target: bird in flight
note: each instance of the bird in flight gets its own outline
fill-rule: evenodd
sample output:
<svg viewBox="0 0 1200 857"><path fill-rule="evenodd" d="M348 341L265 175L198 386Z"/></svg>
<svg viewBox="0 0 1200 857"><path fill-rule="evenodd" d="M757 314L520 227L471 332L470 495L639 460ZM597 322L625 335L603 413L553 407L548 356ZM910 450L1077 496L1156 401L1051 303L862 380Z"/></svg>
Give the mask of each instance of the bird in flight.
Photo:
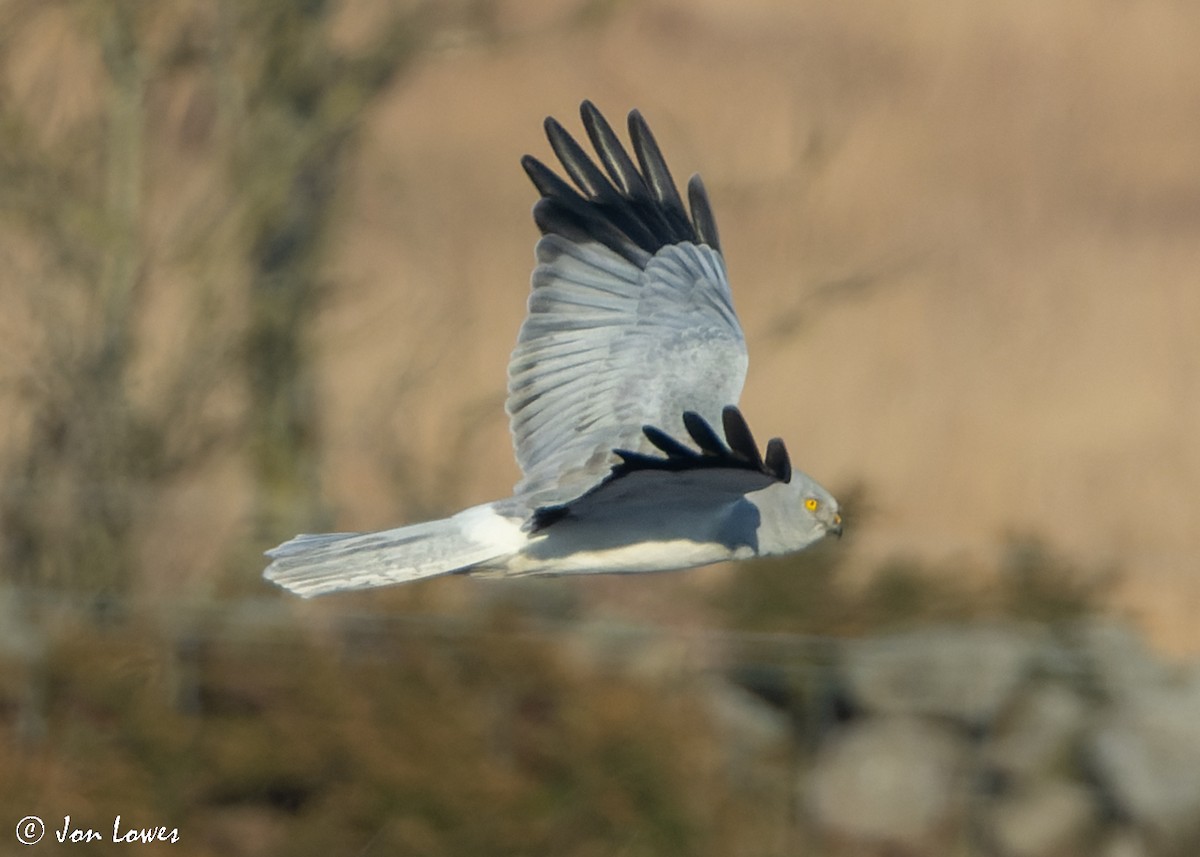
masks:
<svg viewBox="0 0 1200 857"><path fill-rule="evenodd" d="M509 364L506 408L521 476L510 498L469 508L445 519L369 533L301 534L269 551L265 578L304 597L394 584L454 573L506 576L646 572L687 568L728 560L792 553L843 530L837 502L826 489L791 465L784 442L773 438L761 452L736 404L748 369L746 341L734 310L713 212L699 175L688 182L686 209L655 139L638 110L628 114L628 129L634 160L596 107L586 100L581 107L582 123L600 164L552 117L545 120L546 137L573 186L532 155L521 163L540 195L532 214L540 231L528 310Z"/></svg>

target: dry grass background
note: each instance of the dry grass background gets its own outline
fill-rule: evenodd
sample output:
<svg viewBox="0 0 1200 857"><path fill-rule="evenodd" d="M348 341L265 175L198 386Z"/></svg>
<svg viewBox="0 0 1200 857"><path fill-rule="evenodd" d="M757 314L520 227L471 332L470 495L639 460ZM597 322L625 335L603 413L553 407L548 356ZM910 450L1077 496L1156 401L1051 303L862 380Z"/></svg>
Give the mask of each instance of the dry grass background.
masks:
<svg viewBox="0 0 1200 857"><path fill-rule="evenodd" d="M1011 536L1035 536L1085 566L1120 569L1112 607L1135 617L1165 650L1198 651L1200 430L1200 159L1200 12L1178 2L853 3L609 2L436 3L421 14L424 47L360 118L322 252L320 309L311 339L327 525L367 529L503 495L516 478L502 409L505 363L523 311L535 233L528 214L534 196L516 162L522 153L549 155L538 124L551 113L575 128L578 101L590 97L613 118L636 105L647 115L680 180L701 170L714 200L753 363L742 403L760 435L784 435L798 464L834 487L862 486L867 510L847 548L862 574L897 555L965 576L988 574ZM179 63L148 81L141 234L145 247L134 398L153 402L161 367L170 365L198 312L216 337L243 324L245 267L228 249L244 245L240 180L220 172L206 153L223 132L221 99L256 58L244 44L221 78L200 63ZM103 114L104 67L95 38L109 5L9 3L3 69L8 104L25 118L24 140L93 157L80 135ZM137 526L150 592L207 591L229 562L224 547L250 533L248 486L237 451L217 456L145 501ZM10 216L3 239L4 362L23 378L44 336L29 285L50 266ZM217 6L181 3L145 28L151 74L215 18ZM600 599L667 610L674 590L731 574L724 569L641 584L586 582ZM345 0L331 20L333 42L349 52L366 43L401 5ZM208 411L237 413L248 393L232 380L205 401ZM10 436L30 430L9 387ZM255 560L243 552L240 574L256 577ZM256 548L288 533L252 533ZM356 110L349 94L328 109ZM203 299L181 287L201 282Z"/></svg>
<svg viewBox="0 0 1200 857"><path fill-rule="evenodd" d="M13 821L30 811L102 825L115 814L181 827L183 854L469 853L896 854L816 841L797 803L796 748L810 747L835 711L793 724L791 756L749 763L754 788L730 782L726 761L755 730L724 734L709 708L725 674L774 662L818 685L828 639L942 622L1013 619L1022 632L1069 627L1098 607L1133 618L1160 649L1179 656L1200 652L1200 445L1200 158L1200 9L1176 0L936 3L619 0L305 1L0 0L0 672L0 815ZM700 170L713 198L752 360L743 405L760 437L784 435L796 462L850 501L848 538L789 560L655 576L526 582L510 587L458 578L308 604L286 598L260 581L261 550L301 529L389 527L504 495L516 478L502 406L506 362L524 307L535 236L521 154L550 155L538 126L547 113L578 129L575 110L586 96L616 119L634 105L647 115L680 181ZM957 839L935 853L980 853Z"/></svg>

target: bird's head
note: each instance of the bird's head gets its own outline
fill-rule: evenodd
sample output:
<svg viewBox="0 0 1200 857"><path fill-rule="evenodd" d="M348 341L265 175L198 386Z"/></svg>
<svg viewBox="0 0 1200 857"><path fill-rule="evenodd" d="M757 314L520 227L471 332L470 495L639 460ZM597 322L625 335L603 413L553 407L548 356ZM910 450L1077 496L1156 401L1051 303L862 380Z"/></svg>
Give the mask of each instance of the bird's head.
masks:
<svg viewBox="0 0 1200 857"><path fill-rule="evenodd" d="M793 470L791 479L788 483L779 482L748 496L758 509L761 521L758 531L758 554L763 555L776 555L795 552L830 535L841 537L842 531L842 519L837 501L828 490L802 472Z"/></svg>
<svg viewBox="0 0 1200 857"><path fill-rule="evenodd" d="M833 535L840 538L843 532L842 519L837 501L825 488L803 473L795 473L794 481L798 490L798 497L803 508L802 520L820 535Z"/></svg>

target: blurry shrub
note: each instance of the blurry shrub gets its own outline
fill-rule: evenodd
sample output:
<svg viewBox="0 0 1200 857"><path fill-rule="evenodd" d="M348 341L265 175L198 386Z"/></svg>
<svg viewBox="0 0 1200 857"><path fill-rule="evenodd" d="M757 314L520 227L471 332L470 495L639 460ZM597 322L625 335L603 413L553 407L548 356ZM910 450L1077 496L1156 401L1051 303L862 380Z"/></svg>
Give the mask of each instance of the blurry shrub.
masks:
<svg viewBox="0 0 1200 857"><path fill-rule="evenodd" d="M598 675L566 660L555 640L504 621L504 626L410 626L402 620L354 621L355 632L299 633L273 611L253 623L230 623L215 613L179 639L138 618L106 631L70 626L54 637L48 659L47 740L34 752L9 757L0 808L25 816L29 794L52 796L45 815L71 813L76 822L102 829L116 814L180 827L179 854L419 853L427 855L552 853L571 856L610 853L616 843L626 855L706 854L696 775L708 739L693 690L655 688L610 674ZM12 721L0 719L0 746L13 747Z"/></svg>
<svg viewBox="0 0 1200 857"><path fill-rule="evenodd" d="M951 568L924 565L912 559L892 558L881 564L860 587L851 582L843 567L848 557L841 543L827 541L795 556L750 562L717 593L714 602L731 627L745 630L813 635L855 636L932 623L1003 617L1053 625L1101 610L1118 576L1112 569L1085 570L1050 551L1034 537L1012 537L1004 550L996 575L964 575Z"/></svg>
<svg viewBox="0 0 1200 857"><path fill-rule="evenodd" d="M1000 608L1004 614L1047 623L1066 621L1096 612L1110 595L1119 579L1119 572L1113 566L1087 570L1050 550L1041 540L1031 536L1015 536L1010 538L1000 570L999 581Z"/></svg>

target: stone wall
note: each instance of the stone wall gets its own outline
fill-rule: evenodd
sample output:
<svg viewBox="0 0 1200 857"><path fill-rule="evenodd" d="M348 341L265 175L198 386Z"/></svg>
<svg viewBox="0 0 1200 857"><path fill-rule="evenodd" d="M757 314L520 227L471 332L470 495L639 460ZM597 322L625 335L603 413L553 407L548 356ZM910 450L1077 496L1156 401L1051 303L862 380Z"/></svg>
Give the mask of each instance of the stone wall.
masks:
<svg viewBox="0 0 1200 857"><path fill-rule="evenodd" d="M767 709L775 713L775 739L796 742L802 750L797 792L800 853L838 855L995 855L999 857L1180 857L1200 854L1200 666L1171 666L1150 653L1136 635L1120 626L1094 621L1057 633L1022 626L940 627L829 645L799 682L793 667L748 668L744 661L731 672L739 691L719 690L715 709L732 734L762 733ZM764 753L772 740L730 742L731 747Z"/></svg>

